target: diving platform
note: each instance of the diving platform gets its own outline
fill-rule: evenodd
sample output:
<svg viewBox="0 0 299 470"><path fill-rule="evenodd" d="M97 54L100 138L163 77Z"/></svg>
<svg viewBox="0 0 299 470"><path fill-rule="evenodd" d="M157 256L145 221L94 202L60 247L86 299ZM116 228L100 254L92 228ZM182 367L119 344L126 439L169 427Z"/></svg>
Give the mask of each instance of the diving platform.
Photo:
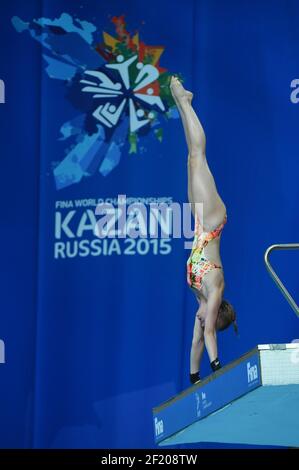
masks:
<svg viewBox="0 0 299 470"><path fill-rule="evenodd" d="M271 344L259 345L233 362L172 398L153 409L153 419L155 442L160 446L209 442L220 443L272 446L299 447L299 342L288 344Z"/></svg>

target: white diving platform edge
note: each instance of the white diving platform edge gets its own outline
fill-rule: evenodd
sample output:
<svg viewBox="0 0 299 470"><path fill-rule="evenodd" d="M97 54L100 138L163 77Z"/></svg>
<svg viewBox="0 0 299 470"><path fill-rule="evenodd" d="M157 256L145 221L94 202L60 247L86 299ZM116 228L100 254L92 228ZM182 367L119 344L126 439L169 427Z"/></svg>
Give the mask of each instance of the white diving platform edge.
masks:
<svg viewBox="0 0 299 470"><path fill-rule="evenodd" d="M233 362L153 409L153 419L155 442L160 446L209 442L221 443L294 447L299 447L299 342L288 344L271 344L259 345Z"/></svg>

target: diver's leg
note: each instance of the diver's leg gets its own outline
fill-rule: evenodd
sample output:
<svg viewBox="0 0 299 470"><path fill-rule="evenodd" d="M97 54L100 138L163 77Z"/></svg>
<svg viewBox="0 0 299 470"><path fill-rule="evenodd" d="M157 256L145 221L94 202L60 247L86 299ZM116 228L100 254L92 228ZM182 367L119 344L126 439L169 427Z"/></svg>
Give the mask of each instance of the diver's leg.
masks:
<svg viewBox="0 0 299 470"><path fill-rule="evenodd" d="M181 101L181 113L182 119L189 134L189 140L191 144L189 148L188 161L189 184L192 197L193 203L202 203L204 208L204 222L208 225L213 225L218 226L223 220L225 212L225 207L223 202L218 193L214 178L209 168L206 158L206 138L201 124L190 102L186 99ZM199 208L199 216L201 216Z"/></svg>
<svg viewBox="0 0 299 470"><path fill-rule="evenodd" d="M181 107L181 104L179 99L177 99L175 92L173 89L173 84L176 79L175 77L172 78L170 87L172 92L172 95L179 111L181 116L186 140L189 152L189 154L192 147L192 138L189 132L188 126L183 111ZM191 186L191 178L189 164L188 167L188 200L190 204L193 215L194 215L194 201ZM191 104L191 102L193 95L191 92L186 91L186 95Z"/></svg>
<svg viewBox="0 0 299 470"><path fill-rule="evenodd" d="M204 210L205 222L209 225L218 225L223 219L225 211L225 206L218 193L213 176L211 173L206 160L206 137L202 126L191 104L192 94L184 89L180 82L176 79L172 79L171 84L171 90L181 116L188 148L188 184L193 203L204 203Z"/></svg>
<svg viewBox="0 0 299 470"><path fill-rule="evenodd" d="M172 77L170 87L173 97L176 103L181 116L188 148L189 154L191 156L196 153L200 152L200 154L204 159L205 157L206 139L204 131L200 122L191 104L193 96L191 92L185 90L180 81L176 77Z"/></svg>

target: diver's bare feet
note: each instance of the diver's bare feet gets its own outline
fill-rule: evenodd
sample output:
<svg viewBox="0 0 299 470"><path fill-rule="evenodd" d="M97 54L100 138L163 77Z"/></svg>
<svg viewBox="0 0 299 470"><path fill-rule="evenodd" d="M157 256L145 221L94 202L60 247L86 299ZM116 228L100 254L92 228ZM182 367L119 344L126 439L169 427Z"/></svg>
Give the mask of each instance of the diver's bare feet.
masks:
<svg viewBox="0 0 299 470"><path fill-rule="evenodd" d="M185 90L185 89L178 78L174 76L172 76L170 82L170 87L172 95L175 101L178 105L181 104L188 102L189 102L190 105L193 97L193 93L189 91Z"/></svg>

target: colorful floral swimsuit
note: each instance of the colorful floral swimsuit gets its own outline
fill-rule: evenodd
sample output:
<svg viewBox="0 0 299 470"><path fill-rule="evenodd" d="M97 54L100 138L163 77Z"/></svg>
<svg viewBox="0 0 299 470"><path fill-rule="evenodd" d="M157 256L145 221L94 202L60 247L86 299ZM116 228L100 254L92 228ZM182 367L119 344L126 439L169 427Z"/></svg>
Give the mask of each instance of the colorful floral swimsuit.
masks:
<svg viewBox="0 0 299 470"><path fill-rule="evenodd" d="M191 252L187 262L187 281L190 287L199 290L202 286L202 282L204 277L207 273L213 269L221 269L222 267L210 261L205 257L204 253L204 249L210 241L220 236L220 235L227 220L227 216L226 215L221 225L211 232L207 232L201 231L201 229L197 215L195 213L195 222L194 239Z"/></svg>

